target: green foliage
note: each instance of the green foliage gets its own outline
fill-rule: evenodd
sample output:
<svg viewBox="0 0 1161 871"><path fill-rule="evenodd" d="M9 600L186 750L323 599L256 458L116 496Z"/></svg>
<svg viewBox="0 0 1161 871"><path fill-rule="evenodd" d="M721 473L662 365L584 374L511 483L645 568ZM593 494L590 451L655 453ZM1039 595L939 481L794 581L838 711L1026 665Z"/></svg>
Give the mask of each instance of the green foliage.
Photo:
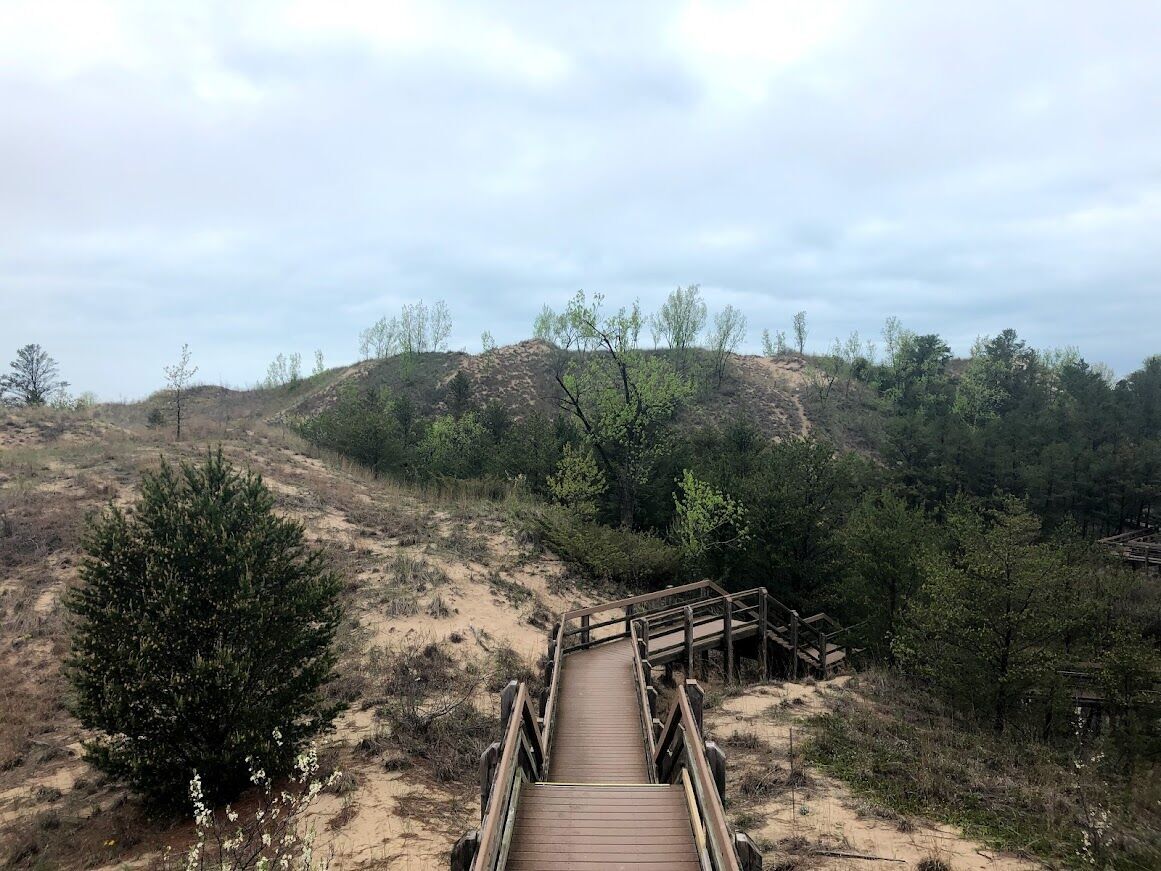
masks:
<svg viewBox="0 0 1161 871"><path fill-rule="evenodd" d="M534 492L548 495L547 479L557 470L564 445L569 443L571 432L560 417L553 421L541 413L533 413L505 428L488 460L488 468L494 476L508 479L523 478ZM489 419L485 416L485 426Z"/></svg>
<svg viewBox="0 0 1161 871"><path fill-rule="evenodd" d="M710 333L708 342L713 361L713 370L717 385L721 385L725 375L726 364L730 355L736 353L740 345L744 342L747 330L747 320L745 315L731 305L727 305L722 311L715 314L713 328Z"/></svg>
<svg viewBox="0 0 1161 871"><path fill-rule="evenodd" d="M996 508L982 508L966 503L957 504L946 520L952 546L949 552L935 554L925 565L921 595L911 607L894 651L906 668L929 679L966 711L979 704L979 714L989 719L997 732L1003 730L1014 710L1022 705L1030 692L1051 685L1062 653L1056 645L1076 620L1077 567L1070 565L1068 551L1054 542L1039 542L1040 523L1018 500L1003 497Z"/></svg>
<svg viewBox="0 0 1161 871"><path fill-rule="evenodd" d="M421 468L427 476L446 476L456 478L467 478L477 476L483 471L486 452L489 446L488 434L474 412L468 412L457 419L450 415L438 417L429 426L417 449L417 455Z"/></svg>
<svg viewBox="0 0 1161 871"><path fill-rule="evenodd" d="M80 573L83 583L66 601L77 622L67 671L75 692L75 712L84 726L98 734L87 746L92 763L153 799L180 804L195 770L218 797L228 797L248 783L247 758L255 759L273 776L288 771L297 753L312 736L329 727L339 708L325 701L320 689L333 675L334 656L331 645L340 619L338 579L325 569L322 554L307 547L301 524L274 515L272 496L257 475L235 471L218 450L199 465L163 466L143 479L140 500L130 513L112 507L89 526Z"/></svg>
<svg viewBox="0 0 1161 871"><path fill-rule="evenodd" d="M798 350L799 355L805 354L805 341L808 335L808 331L805 311L799 311L794 315L793 322L793 329Z"/></svg>
<svg viewBox="0 0 1161 871"><path fill-rule="evenodd" d="M547 479L548 490L557 501L569 508L580 517L586 520L593 520L598 513L600 502L607 489L607 482L590 449L569 444L565 444L556 472Z"/></svg>
<svg viewBox="0 0 1161 871"><path fill-rule="evenodd" d="M842 560L840 533L869 472L865 463L853 454L837 454L829 444L806 438L789 438L777 443L767 440L753 426L742 422L722 432L704 432L690 464L704 480L745 505L750 534L744 546L721 560L721 572L735 584L768 584L776 595L795 606L817 606L822 590L840 571Z"/></svg>
<svg viewBox="0 0 1161 871"><path fill-rule="evenodd" d="M473 384L462 370L458 370L447 383L445 390L446 404L453 417L460 418L472 405Z"/></svg>
<svg viewBox="0 0 1161 871"><path fill-rule="evenodd" d="M175 439L180 442L182 434L182 425L190 387L193 379L198 370L197 366L191 365L192 355L188 344L183 344L179 359L175 364L163 368L170 396L170 403L174 413L175 431Z"/></svg>
<svg viewBox="0 0 1161 871"><path fill-rule="evenodd" d="M1161 683L1161 654L1155 644L1130 627L1121 624L1114 632L1099 663L1098 684L1103 691L1105 710L1109 717L1109 745L1114 765L1131 776L1139 772L1147 773L1152 769L1148 761L1157 759L1161 751L1161 701L1156 690Z"/></svg>
<svg viewBox="0 0 1161 871"><path fill-rule="evenodd" d="M365 359L379 359L399 354L411 357L421 353L446 350L448 337L451 331L451 319L449 309L442 299L429 308L425 302L421 300L416 303L403 305L399 315L388 320L385 316L360 333L360 354Z"/></svg>
<svg viewBox="0 0 1161 871"><path fill-rule="evenodd" d="M302 377L301 370L302 363L300 354L295 352L288 355L279 353L269 365L266 378L262 385L268 388L287 386L294 387L300 382ZM321 365L321 361L316 359L316 366Z"/></svg>
<svg viewBox="0 0 1161 871"><path fill-rule="evenodd" d="M670 293L658 312L649 318L649 322L655 343L663 340L669 348L677 354L680 362L684 363L684 353L687 349L695 346L707 319L707 306L701 298L699 285L690 285L684 289L680 287Z"/></svg>
<svg viewBox="0 0 1161 871"><path fill-rule="evenodd" d="M911 508L900 496L885 492L867 492L852 512L841 533L841 548L846 571L839 577L830 595L849 622L866 621L858 636L862 646L868 646L877 657L888 657L898 623L921 586L924 565L929 555L938 545L938 527L923 511Z"/></svg>
<svg viewBox="0 0 1161 871"><path fill-rule="evenodd" d="M676 518L672 528L672 535L692 567L704 565L707 557L743 547L749 537L749 526L744 505L714 486L696 478L691 470L685 469L679 483L679 493L675 494Z"/></svg>
<svg viewBox="0 0 1161 871"><path fill-rule="evenodd" d="M610 527L583 520L564 508L548 506L521 509L515 516L517 522L560 556L572 563L588 578L622 585L630 589L658 589L683 576L680 551L654 535Z"/></svg>
<svg viewBox="0 0 1161 871"><path fill-rule="evenodd" d="M634 524L641 487L650 480L656 463L670 451L668 424L690 392L689 386L663 358L643 354L637 345L642 319L637 305L606 316L601 313L602 297L596 294L590 304L581 290L561 314L552 316L554 343L568 352L555 376L562 393L561 404L573 417L584 442L590 447L612 488L621 525L627 528Z"/></svg>
<svg viewBox="0 0 1161 871"><path fill-rule="evenodd" d="M0 403L23 406L42 406L48 403L54 395L65 390L69 384L58 377L58 363L37 344L30 344L18 349L16 358L10 364L10 373L0 377Z"/></svg>
<svg viewBox="0 0 1161 871"><path fill-rule="evenodd" d="M776 357L785 356L789 350L786 339L786 335L784 331L778 330L772 340L768 329L764 329L762 336L762 347L764 356L773 358Z"/></svg>
<svg viewBox="0 0 1161 871"><path fill-rule="evenodd" d="M392 402L386 393L351 384L343 387L336 402L313 417L298 423L295 427L306 440L319 447L335 451L351 458L380 474L400 466L405 456L404 424L410 424L407 401Z"/></svg>

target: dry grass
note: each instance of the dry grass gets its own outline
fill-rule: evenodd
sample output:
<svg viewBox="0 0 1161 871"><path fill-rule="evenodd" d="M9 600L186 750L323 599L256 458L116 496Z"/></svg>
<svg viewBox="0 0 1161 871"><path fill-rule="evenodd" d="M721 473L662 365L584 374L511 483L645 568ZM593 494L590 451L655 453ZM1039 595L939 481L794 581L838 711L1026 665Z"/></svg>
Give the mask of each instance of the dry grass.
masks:
<svg viewBox="0 0 1161 871"><path fill-rule="evenodd" d="M925 816L960 826L968 834L997 847L1070 865L1133 869L1161 868L1161 790L1154 775L1128 783L1090 763L1095 747L1082 750L1079 766L1073 755L1050 748L1027 735L998 736L959 721L921 689L889 673L873 672L858 676L835 701L833 712L814 718L815 736L807 751L810 759L841 779L869 802L905 816Z"/></svg>
<svg viewBox="0 0 1161 871"><path fill-rule="evenodd" d="M391 729L385 693L387 674L372 663L374 634L397 612L403 621L447 618L451 598L482 582L466 572L450 582L445 572L459 561L489 570L500 557L486 543L500 535L503 509L459 490L437 504L411 488L379 479L343 459L311 450L286 428L263 421L295 397L208 390L200 391L182 443L174 445L170 430L145 427L149 404L106 406L79 415L40 410L0 413L0 868L83 868L140 860L168 842L188 836L186 822L151 818L124 790L95 774L79 757L83 731L67 712L60 666L69 646L61 595L75 580L86 517L113 502L130 504L143 470L155 468L161 460L196 459L219 440L230 461L260 472L273 489L278 510L302 520L310 540L327 551L332 567L346 579L347 618L339 632L339 678L326 692L350 703L357 726L343 726L335 745L351 768L354 788L328 818L341 827L355 817L365 790L381 787L383 768L405 769L411 795L397 813L410 814L408 840L382 849L406 857L415 855L414 832L423 832L424 851L439 851L472 823L478 749L496 739L494 698L480 694L470 716L448 726L428 758L410 755L406 739ZM481 653L461 625L453 651L457 665L475 657L485 682L496 668L532 677L535 670L498 640ZM440 810L423 819L425 800Z"/></svg>

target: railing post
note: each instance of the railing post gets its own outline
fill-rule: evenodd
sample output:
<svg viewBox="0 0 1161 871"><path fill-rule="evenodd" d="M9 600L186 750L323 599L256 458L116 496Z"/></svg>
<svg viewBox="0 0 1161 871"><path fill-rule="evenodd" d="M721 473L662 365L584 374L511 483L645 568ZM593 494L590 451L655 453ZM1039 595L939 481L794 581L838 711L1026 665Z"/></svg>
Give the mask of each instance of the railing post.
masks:
<svg viewBox="0 0 1161 871"><path fill-rule="evenodd" d="M648 686L646 689L650 718L651 722L652 721L657 719L657 714L658 694L656 688L652 686Z"/></svg>
<svg viewBox="0 0 1161 871"><path fill-rule="evenodd" d="M649 655L648 644L648 624L643 620L636 620L635 622L637 645L637 653L638 657L643 663L648 660Z"/></svg>
<svg viewBox="0 0 1161 871"><path fill-rule="evenodd" d="M499 742L493 742L481 753L479 766L481 820L485 817L490 801L491 786L494 778L495 768L499 761L501 746Z"/></svg>
<svg viewBox="0 0 1161 871"><path fill-rule="evenodd" d="M693 610L691 606L684 607L684 629L686 653L687 654L686 675L687 678L692 678L694 674L694 646L693 623Z"/></svg>
<svg viewBox="0 0 1161 871"><path fill-rule="evenodd" d="M706 758L712 773L719 797L724 803L725 799L726 777L726 761L725 754L714 741L706 741L705 746Z"/></svg>
<svg viewBox="0 0 1161 871"><path fill-rule="evenodd" d="M479 846L480 835L478 830L473 830L463 836L457 841L452 850L450 864L451 871L469 871L476 857Z"/></svg>
<svg viewBox="0 0 1161 871"><path fill-rule="evenodd" d="M828 637L826 632L819 632L820 644L819 656L820 666L820 678L825 679L827 671L828 649Z"/></svg>
<svg viewBox="0 0 1161 871"><path fill-rule="evenodd" d="M687 679L684 684L691 711L693 715L699 734L702 730L704 706L704 693L696 680L691 679Z"/></svg>
<svg viewBox="0 0 1161 871"><path fill-rule="evenodd" d="M759 592L759 606L758 635L759 653L761 658L763 679L768 682L771 678L770 667L769 646L767 634L768 616L769 609L768 604L768 592L764 585Z"/></svg>
<svg viewBox="0 0 1161 871"><path fill-rule="evenodd" d="M751 839L745 833L739 832L734 834L734 848L742 871L763 871L763 859L761 853Z"/></svg>
<svg viewBox="0 0 1161 871"><path fill-rule="evenodd" d="M643 619L639 619L635 621L636 623L638 640L644 643L647 650L649 641L649 623Z"/></svg>
<svg viewBox="0 0 1161 871"><path fill-rule="evenodd" d="M630 633L630 629L633 619L635 608L634 604L631 603L625 607L625 627L624 632L627 637Z"/></svg>
<svg viewBox="0 0 1161 871"><path fill-rule="evenodd" d="M591 634L589 627L590 625L590 615L585 614L581 618L581 643L586 645L590 642Z"/></svg>
<svg viewBox="0 0 1161 871"><path fill-rule="evenodd" d="M799 653L799 615L797 610L791 610L791 622L790 626L792 654L790 680L797 680L798 673Z"/></svg>
<svg viewBox="0 0 1161 871"><path fill-rule="evenodd" d="M732 617L733 605L732 599L726 598L724 614L725 668L725 680L727 684L733 683L734 673L734 652L733 621Z"/></svg>
<svg viewBox="0 0 1161 871"><path fill-rule="evenodd" d="M515 700L518 693L519 683L515 680L511 680L501 692L500 699L500 710L501 736L507 733L508 724L513 712Z"/></svg>

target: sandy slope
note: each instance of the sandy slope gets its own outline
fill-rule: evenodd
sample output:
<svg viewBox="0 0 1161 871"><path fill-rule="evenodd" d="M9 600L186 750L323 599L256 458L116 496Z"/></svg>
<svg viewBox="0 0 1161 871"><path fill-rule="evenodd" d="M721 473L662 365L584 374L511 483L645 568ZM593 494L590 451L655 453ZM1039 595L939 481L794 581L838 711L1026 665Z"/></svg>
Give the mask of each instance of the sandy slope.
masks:
<svg viewBox="0 0 1161 871"><path fill-rule="evenodd" d="M991 850L965 837L955 827L876 813L859 800L841 783L803 762L798 752L809 733L806 720L827 710L829 690L845 684L849 677L841 676L822 682L755 685L706 712L706 730L727 749L728 763L727 795L734 796L733 811L736 817L743 814L744 830L764 847L766 867L846 869L914 868L921 860L931 857L943 860L955 871L1026 871L1042 865ZM740 785L746 777L772 776L773 784L764 799L748 800L740 794ZM835 853L878 857L871 859L857 859ZM792 768L790 748L793 739L796 752Z"/></svg>
<svg viewBox="0 0 1161 871"><path fill-rule="evenodd" d="M219 441L230 460L260 472L276 496L278 509L303 521L308 537L326 549L346 581L349 622L342 629L340 678L358 694L323 753L351 775L356 787L342 796L325 794L315 813L322 845L335 851L335 867L442 868L452 841L479 819L474 770L465 772L462 783L438 784L419 766L388 772L380 758L352 752L363 737L390 740L376 711L382 703L369 659L374 649L454 639L458 655L479 660L503 645L530 659L541 654L550 616L577 602L563 565L549 555L528 552L507 529L502 508L432 500L306 455L302 445L287 432L254 424L236 431L212 421L193 421L190 438L178 446L145 428L41 412L0 418L0 685L0 862L23 850L14 867L78 867L141 861L164 843L184 843L190 830L147 820L138 805L82 762L82 730L66 711L59 666L67 650L67 631L59 595L75 581L84 516L110 503L130 503L142 470L156 465L160 456L194 458Z"/></svg>

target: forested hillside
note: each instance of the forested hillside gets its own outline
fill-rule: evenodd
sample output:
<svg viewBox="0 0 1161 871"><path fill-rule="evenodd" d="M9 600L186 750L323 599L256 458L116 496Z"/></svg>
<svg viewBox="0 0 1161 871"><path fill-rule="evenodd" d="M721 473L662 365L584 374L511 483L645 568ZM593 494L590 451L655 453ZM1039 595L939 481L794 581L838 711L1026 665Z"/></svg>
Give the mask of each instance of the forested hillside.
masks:
<svg viewBox="0 0 1161 871"><path fill-rule="evenodd" d="M1123 823L1147 811L1132 798L1149 792L1159 740L1155 687L1161 686L1161 596L1155 574L1123 567L1095 543L1099 536L1152 524L1161 505L1161 355L1120 379L1074 350L1037 350L1011 330L978 341L969 359L956 361L940 335L917 335L890 319L878 347L855 336L821 356L795 352L780 333L763 359L735 355L738 312L725 311L702 340L705 315L694 288L676 292L662 311L648 318L635 306L610 310L601 298L578 294L561 312L546 308L536 323L537 344L521 346L521 369L499 348L478 357L397 353L336 386L325 401L303 406L294 424L307 440L355 458L381 475L416 481L461 479L498 496L515 492L532 497L512 509L518 521L587 573L637 588L706 575L736 589L762 584L793 608L830 610L851 626L866 658L889 665L939 697L959 716L997 734L1059 748L1095 741L1106 784L1132 785L1115 812ZM1099 688L1109 726L1097 734L1071 714L1077 676ZM649 324L658 348L644 348L640 332Z"/></svg>

